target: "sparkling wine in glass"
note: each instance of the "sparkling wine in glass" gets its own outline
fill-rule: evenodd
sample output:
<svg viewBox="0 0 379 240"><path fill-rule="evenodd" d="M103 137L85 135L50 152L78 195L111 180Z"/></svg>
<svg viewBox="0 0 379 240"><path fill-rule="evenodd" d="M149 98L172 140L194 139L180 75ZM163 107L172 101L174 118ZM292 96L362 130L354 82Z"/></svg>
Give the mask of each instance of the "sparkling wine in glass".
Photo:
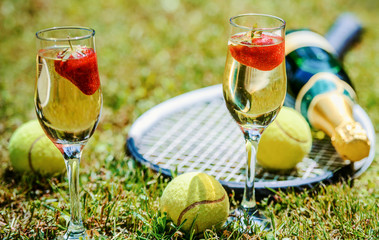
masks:
<svg viewBox="0 0 379 240"><path fill-rule="evenodd" d="M247 157L245 186L243 198L240 207L235 210L233 216L248 217L249 224L255 224L263 229L267 229L271 228L270 222L258 212L255 199L254 186L256 155L259 141L264 130L276 117L283 104L286 92L285 47L284 39L285 37L285 21L277 17L263 14L243 14L230 18L231 33L228 40L228 49L223 82L223 92L226 105L232 117L237 123L242 131L245 141Z"/></svg>
<svg viewBox="0 0 379 240"><path fill-rule="evenodd" d="M37 117L46 134L49 138L62 153L66 166L69 184L71 218L67 231L63 237L65 239L86 239L87 235L82 220L79 193L79 167L82 151L87 142L94 132L98 124L102 107L102 99L95 47L95 31L89 28L79 27L56 27L36 32L37 44L37 71L34 100Z"/></svg>

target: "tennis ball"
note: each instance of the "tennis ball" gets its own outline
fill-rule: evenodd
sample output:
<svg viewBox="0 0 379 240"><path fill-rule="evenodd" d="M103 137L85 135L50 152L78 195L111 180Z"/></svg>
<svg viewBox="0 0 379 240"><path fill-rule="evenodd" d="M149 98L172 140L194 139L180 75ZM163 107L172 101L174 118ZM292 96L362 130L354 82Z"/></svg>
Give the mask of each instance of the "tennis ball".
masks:
<svg viewBox="0 0 379 240"><path fill-rule="evenodd" d="M229 212L229 200L226 191L222 186L215 178L204 173L192 172L180 175L172 180L167 186L162 194L160 206L162 212L166 212L169 218L173 221L176 226L183 224L181 229L186 232L190 231L193 224L193 230L197 233L199 233L214 226L217 228L223 225L227 219Z"/></svg>
<svg viewBox="0 0 379 240"><path fill-rule="evenodd" d="M258 146L257 157L258 163L265 168L273 170L288 170L293 168L310 152L312 145L312 137L309 125L302 115L294 109L286 107L283 107L276 118L267 128L263 133Z"/></svg>
<svg viewBox="0 0 379 240"><path fill-rule="evenodd" d="M14 170L22 173L29 172L38 173L42 175L53 175L63 173L65 166L64 160L62 155L60 152L45 134L37 120L33 120L23 124L14 132L9 142L8 151L9 149L10 160Z"/></svg>

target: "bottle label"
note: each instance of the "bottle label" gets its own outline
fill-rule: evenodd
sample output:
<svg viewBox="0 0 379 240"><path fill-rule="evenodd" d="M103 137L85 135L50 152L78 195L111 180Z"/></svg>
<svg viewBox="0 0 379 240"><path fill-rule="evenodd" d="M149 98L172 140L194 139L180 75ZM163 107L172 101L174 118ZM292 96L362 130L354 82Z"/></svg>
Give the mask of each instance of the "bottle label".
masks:
<svg viewBox="0 0 379 240"><path fill-rule="evenodd" d="M286 34L286 39L285 54L287 55L297 49L304 47L317 47L322 49L334 55L336 55L336 51L335 50L329 42L322 36L321 35L311 31L296 31L288 34Z"/></svg>
<svg viewBox="0 0 379 240"><path fill-rule="evenodd" d="M314 99L319 95L327 93L336 92L346 97L349 102L355 102L356 96L355 92L350 85L343 81L335 75L331 73L325 72L321 72L312 76L308 82L304 85L297 96L295 106L296 110L300 112L304 116L308 116L308 111L313 99Z"/></svg>

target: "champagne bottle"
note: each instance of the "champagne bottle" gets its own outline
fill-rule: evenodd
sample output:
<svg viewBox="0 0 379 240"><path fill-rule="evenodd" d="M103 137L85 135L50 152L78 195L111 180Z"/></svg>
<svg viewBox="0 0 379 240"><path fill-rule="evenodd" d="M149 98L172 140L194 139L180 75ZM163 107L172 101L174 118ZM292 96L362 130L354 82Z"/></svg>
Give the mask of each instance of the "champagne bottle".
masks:
<svg viewBox="0 0 379 240"><path fill-rule="evenodd" d="M308 121L312 127L323 131L330 136L332 144L342 158L351 161L358 161L368 156L370 149L370 142L365 131L360 124L354 120L352 110L357 98L351 81L343 68L339 59L347 48L348 42L354 40L350 37L358 32L354 29L339 35L340 41L335 44L336 48L330 44L326 38L308 29L288 31L286 35L286 62L288 85L288 94L295 98L295 107ZM341 29L346 29L347 26L358 26L356 21L354 25L350 16L343 16L346 18L339 21L340 27L334 27L333 31L337 32Z"/></svg>

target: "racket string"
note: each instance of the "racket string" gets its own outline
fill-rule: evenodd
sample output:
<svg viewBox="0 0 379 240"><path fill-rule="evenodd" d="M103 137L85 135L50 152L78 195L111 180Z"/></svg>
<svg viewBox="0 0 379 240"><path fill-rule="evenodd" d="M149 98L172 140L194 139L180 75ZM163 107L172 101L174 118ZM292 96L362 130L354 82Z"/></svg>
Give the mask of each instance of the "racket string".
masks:
<svg viewBox="0 0 379 240"><path fill-rule="evenodd" d="M168 169L172 171L176 169L181 173L192 171L198 171L205 172L213 176L217 179L227 182L244 183L244 177L246 157L245 149L241 132L238 127L229 114L225 106L224 101L221 96L212 100L195 104L193 106L174 111L169 115L167 115L157 121L155 125L148 130L137 146L144 158L164 169ZM256 181L273 183L283 181L299 180L313 178L324 174L347 165L350 163L342 161L330 143L330 139L326 138L321 140L314 139L311 153L290 173L282 174L268 172L258 165L256 168Z"/></svg>

